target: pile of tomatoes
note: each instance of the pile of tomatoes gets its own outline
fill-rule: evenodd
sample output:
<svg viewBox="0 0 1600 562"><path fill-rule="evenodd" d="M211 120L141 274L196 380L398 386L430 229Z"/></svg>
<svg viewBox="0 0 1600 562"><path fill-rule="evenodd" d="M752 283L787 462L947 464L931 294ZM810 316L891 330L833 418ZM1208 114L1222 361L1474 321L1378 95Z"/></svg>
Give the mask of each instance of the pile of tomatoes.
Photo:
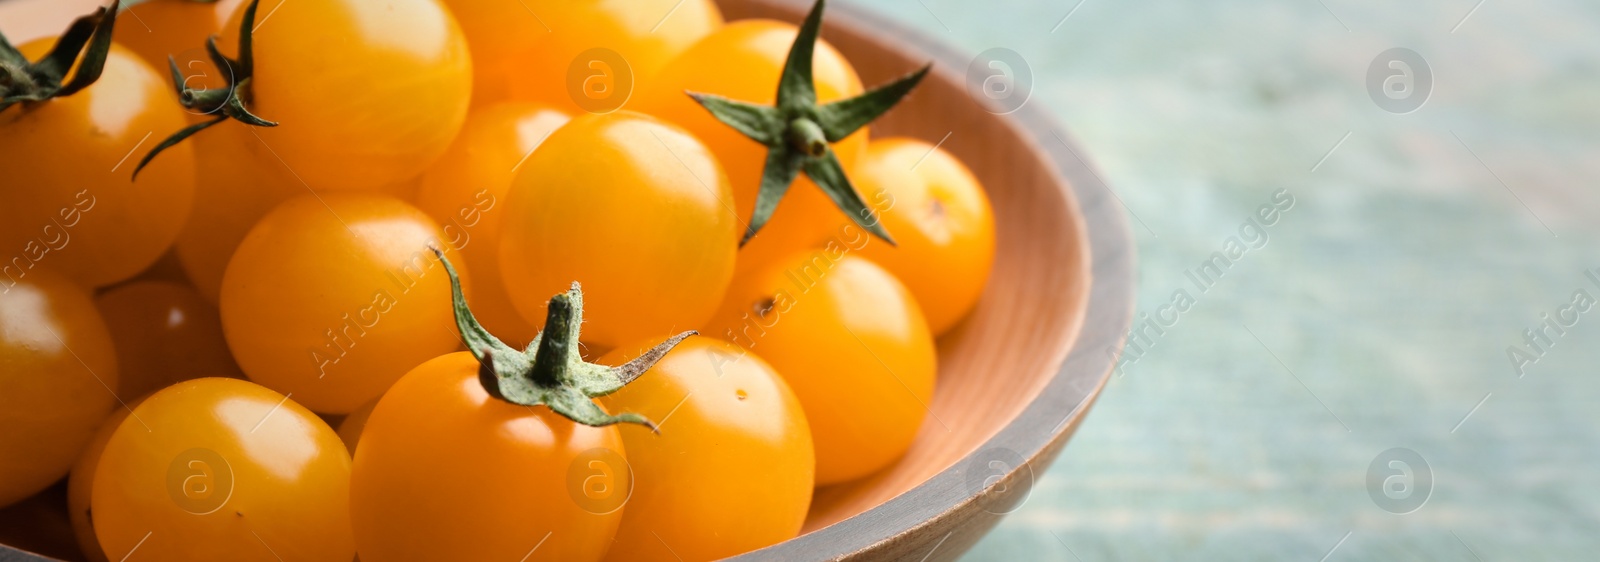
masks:
<svg viewBox="0 0 1600 562"><path fill-rule="evenodd" d="M862 479L896 462L919 432L936 383L936 338L968 315L982 293L995 249L993 218L981 185L956 157L921 139L869 137L865 124L911 90L920 74L868 91L843 55L817 37L822 2L801 26L766 19L725 22L712 0L485 2L477 0L150 0L85 16L59 36L0 47L0 164L0 507L25 501L67 476L66 498L81 554L92 560L699 560L726 557L781 542L801 532L815 488Z"/></svg>

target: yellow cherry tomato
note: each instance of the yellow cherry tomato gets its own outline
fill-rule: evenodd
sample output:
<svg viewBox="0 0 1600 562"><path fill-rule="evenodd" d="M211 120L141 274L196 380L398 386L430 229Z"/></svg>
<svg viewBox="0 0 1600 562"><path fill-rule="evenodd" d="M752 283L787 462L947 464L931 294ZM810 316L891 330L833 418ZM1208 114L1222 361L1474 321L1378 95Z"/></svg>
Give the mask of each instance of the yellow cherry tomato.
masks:
<svg viewBox="0 0 1600 562"><path fill-rule="evenodd" d="M242 0L199 1L195 0L149 0L123 7L113 35L115 42L133 51L154 68L167 69L170 56L185 73L187 83L192 86L205 85L219 88L226 82L226 76L217 76L218 70L209 61L203 47L207 37L222 34L227 20Z"/></svg>
<svg viewBox="0 0 1600 562"><path fill-rule="evenodd" d="M713 0L527 0L524 13L514 13L518 6L468 0L451 0L473 42L474 59L493 66L481 70L485 77L479 81L493 92L506 87L514 99L534 100L557 105L570 113L611 111L620 108L669 60L721 26L724 19ZM485 43L495 46L480 53L479 45ZM489 82L498 78L508 85Z"/></svg>
<svg viewBox="0 0 1600 562"><path fill-rule="evenodd" d="M635 483L607 561L721 559L781 542L798 535L809 508L814 482L815 455L810 432L800 403L784 381L764 360L731 343L694 335L686 339L640 377L601 401L608 411L635 412L658 422L660 434L632 424L620 427ZM621 365L663 341L661 337L641 345L616 349L598 362L608 365Z"/></svg>
<svg viewBox="0 0 1600 562"><path fill-rule="evenodd" d="M218 310L190 287L163 281L139 281L115 287L98 296L96 304L109 328L116 348L120 371L119 396L142 396L183 380L206 377L242 377L227 348Z"/></svg>
<svg viewBox="0 0 1600 562"><path fill-rule="evenodd" d="M262 0L257 9L253 39L254 70L249 84L247 104L252 113L280 125L256 131L276 158L314 190L371 189L400 182L420 174L446 149L464 121L471 95L472 69L467 44L450 12L436 0L328 0L302 3L289 0ZM234 11L219 43L230 53L236 48L239 25L248 2Z"/></svg>
<svg viewBox="0 0 1600 562"><path fill-rule="evenodd" d="M579 116L555 132L523 164L510 190L502 231L500 255L503 280L513 302L524 318L542 325L547 298L579 281L589 301L583 341L607 348L699 326L714 312L732 275L738 230L726 177L708 149L682 129L642 114L623 111L609 114Z"/></svg>
<svg viewBox="0 0 1600 562"><path fill-rule="evenodd" d="M283 201L308 192L280 162L264 151L255 133L246 124L224 122L186 141L193 147L197 160L197 186L193 215L181 233L175 246L181 265L199 292L214 303L219 300L223 275L234 250L256 222ZM166 158L163 154L156 161Z"/></svg>
<svg viewBox="0 0 1600 562"><path fill-rule="evenodd" d="M862 254L896 275L915 296L935 336L949 330L974 307L982 293L994 258L995 235L993 214L981 184L965 166L952 155L925 142L907 138L874 139L854 170L855 185L874 208L885 228L895 236L896 247L873 238L862 250Z"/></svg>
<svg viewBox="0 0 1600 562"><path fill-rule="evenodd" d="M254 383L235 379L209 378L182 382L149 396L113 431L94 469L90 507L95 535L110 560L317 560L347 562L355 555L349 520L349 456L334 431L313 413L283 395Z"/></svg>
<svg viewBox="0 0 1600 562"><path fill-rule="evenodd" d="M540 143L568 120L568 116L545 105L525 102L504 102L474 109L451 148L422 176L417 205L442 225L446 243L461 253L474 273L472 306L479 321L494 334L519 349L533 339L537 329L516 311L502 282L499 262L500 230L506 210L505 201L516 171Z"/></svg>
<svg viewBox="0 0 1600 562"><path fill-rule="evenodd" d="M343 418L337 426L337 432L349 451L354 454L361 435L374 408L379 400L374 400L362 406Z"/></svg>
<svg viewBox="0 0 1600 562"><path fill-rule="evenodd" d="M194 193L193 151L177 145L130 183L129 177L140 156L166 133L186 126L185 111L173 101L171 89L161 75L128 50L113 44L97 82L71 95L34 103L23 103L0 112L0 155L4 155L7 193L0 211L0 279L17 277L38 266L50 267L89 287L104 286L133 276L153 264L171 245L190 212ZM52 39L25 43L20 50L32 61L44 56L55 43Z"/></svg>
<svg viewBox="0 0 1600 562"><path fill-rule="evenodd" d="M684 92L710 93L735 100L766 105L773 104L780 75L799 30L791 24L769 20L744 20L728 24L669 62L641 93L632 108L681 125L706 144L725 168L732 186L742 230L752 213L766 158L766 148L719 121ZM830 229L842 213L812 181L802 174L795 180L770 221L739 253L739 271L756 268L794 251L807 248L832 235ZM860 95L863 86L852 66L834 47L819 38L813 56L814 82L819 104ZM831 146L845 170L850 170L868 140L866 127Z"/></svg>
<svg viewBox="0 0 1600 562"><path fill-rule="evenodd" d="M839 247L797 253L737 278L706 332L760 354L783 376L803 404L816 446L818 485L825 485L861 478L893 462L910 446L928 411L936 376L936 349L922 314L909 290L884 269Z"/></svg>
<svg viewBox="0 0 1600 562"><path fill-rule="evenodd" d="M110 334L86 291L55 272L39 268L16 280L0 280L0 428L0 508L40 491L65 475L104 417L118 403L112 391L118 386L118 367Z"/></svg>
<svg viewBox="0 0 1600 562"><path fill-rule="evenodd" d="M251 380L287 394L316 412L346 414L376 397L413 366L458 347L448 279L429 247L442 246L439 226L418 209L390 197L356 192L298 196L272 210L251 230L235 252L223 280L221 312L226 340L238 363Z"/></svg>
<svg viewBox="0 0 1600 562"><path fill-rule="evenodd" d="M108 558L101 547L94 531L91 504L94 473L105 447L112 435L128 417L131 410L143 402L144 396L128 400L126 407L115 408L106 418L83 449L72 469L68 479L67 499L69 515L76 541L83 555L93 562L106 562Z"/></svg>
<svg viewBox="0 0 1600 562"><path fill-rule="evenodd" d="M364 562L463 560L539 560L594 561L602 558L617 528L632 478L624 460L624 444L616 428L579 425L542 406L525 407L490 396L479 380L479 363L470 353L458 352L435 358L413 369L385 394L368 419L356 453L351 478L351 514L359 555Z"/></svg>

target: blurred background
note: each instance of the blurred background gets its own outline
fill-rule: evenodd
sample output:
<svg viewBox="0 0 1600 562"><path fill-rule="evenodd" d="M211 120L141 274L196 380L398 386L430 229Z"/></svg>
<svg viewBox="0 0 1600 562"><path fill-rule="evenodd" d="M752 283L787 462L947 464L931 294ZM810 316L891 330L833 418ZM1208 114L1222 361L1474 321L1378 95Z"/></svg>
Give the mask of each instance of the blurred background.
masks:
<svg viewBox="0 0 1600 562"><path fill-rule="evenodd" d="M966 557L970 560L1356 559L1473 561L1593 558L1600 549L1600 309L1579 312L1600 296L1600 39L1600 4L1560 0L1500 0L1078 1L854 0L975 54L999 46L1019 53L1034 77L1031 103L1045 105L1076 135L1126 207L1139 250L1139 315L1153 315L1183 289L1195 304L1141 352L1133 346L1084 424L1026 501ZM1231 238L1245 242L1246 253L1213 282L1198 285L1190 276ZM1282 189L1295 201L1272 226L1240 228ZM1550 328L1530 347L1524 333L1562 315L1571 327Z"/></svg>

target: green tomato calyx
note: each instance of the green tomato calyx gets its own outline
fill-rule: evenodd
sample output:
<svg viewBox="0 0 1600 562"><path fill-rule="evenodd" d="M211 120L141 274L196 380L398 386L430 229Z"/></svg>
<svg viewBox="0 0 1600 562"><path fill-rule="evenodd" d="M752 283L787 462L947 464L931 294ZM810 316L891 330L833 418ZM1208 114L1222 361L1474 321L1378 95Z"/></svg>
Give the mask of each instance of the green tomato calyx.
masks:
<svg viewBox="0 0 1600 562"><path fill-rule="evenodd" d="M231 118L245 124L262 127L273 127L279 124L256 116L247 109L246 102L250 101L250 85L253 74L253 33L259 0L252 0L245 8L239 31L238 49L240 54L238 59L227 57L217 48L215 36L208 37L205 44L206 51L213 64L228 77L228 84L222 88L209 89L188 87L184 76L175 59L169 56L169 71L181 105L188 110L215 117L179 130L156 145L143 157L133 172L133 178L161 152L204 130Z"/></svg>
<svg viewBox="0 0 1600 562"><path fill-rule="evenodd" d="M51 51L38 61L30 61L0 33L0 112L18 103L43 101L76 93L97 81L101 74L112 43L112 36L120 0L113 0L109 6L99 8L95 12L75 19L52 47ZM78 68L69 81L66 74L76 64Z"/></svg>
<svg viewBox="0 0 1600 562"><path fill-rule="evenodd" d="M554 296L549 302L545 326L524 351L515 350L488 332L477 320L467 304L457 271L436 247L434 252L449 274L456 324L469 350L480 361L479 380L491 396L516 404L530 406L543 405L574 422L597 427L623 423L636 423L657 432L653 422L635 413L607 414L593 399L619 390L643 374L681 341L698 332L686 331L670 338L628 363L615 368L583 361L579 349L579 336L582 319L583 295L579 284L574 282L568 291Z"/></svg>
<svg viewBox="0 0 1600 562"><path fill-rule="evenodd" d="M931 68L931 64L855 97L818 106L812 67L815 44L819 35L826 0L817 0L798 32L781 73L774 106L763 106L703 93L687 92L691 97L721 122L769 148L753 213L741 245L748 242L768 221L795 178L803 171L843 211L857 224L892 245L894 241L851 183L829 144L841 141L891 109L919 83Z"/></svg>

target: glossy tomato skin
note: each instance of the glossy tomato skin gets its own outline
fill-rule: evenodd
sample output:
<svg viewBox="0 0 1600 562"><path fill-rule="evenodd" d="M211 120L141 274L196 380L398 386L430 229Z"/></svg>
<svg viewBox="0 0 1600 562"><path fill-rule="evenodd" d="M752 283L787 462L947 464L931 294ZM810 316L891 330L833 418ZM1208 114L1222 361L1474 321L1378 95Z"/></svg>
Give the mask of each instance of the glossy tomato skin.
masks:
<svg viewBox="0 0 1600 562"><path fill-rule="evenodd" d="M702 336L689 336L636 381L601 400L609 411L636 412L660 423L660 435L631 424L620 428L634 476L634 486L607 561L723 559L796 537L804 522L813 493L815 458L810 431L801 405L786 383L764 360L731 343ZM660 343L657 339L613 350L598 363L618 366Z"/></svg>
<svg viewBox="0 0 1600 562"><path fill-rule="evenodd" d="M799 30L791 24L768 20L741 20L724 26L669 62L641 93L632 108L681 125L706 144L725 168L732 186L741 227L751 216L766 156L766 148L719 121L687 95L685 91L714 94L741 101L771 105L788 52ZM795 181L765 228L740 250L739 271L758 267L797 250L810 247L833 235L831 228L843 214L803 173ZM826 41L818 40L814 53L814 81L819 104L855 96L862 91L861 81L848 61ZM831 146L846 171L852 167L869 139L866 127Z"/></svg>
<svg viewBox="0 0 1600 562"><path fill-rule="evenodd" d="M134 52L153 68L167 69L169 55L177 62L192 86L220 87L226 84L226 76L221 75L205 56L203 46L207 37L221 34L230 16L243 0L218 0L210 3L191 0L147 0L132 6L125 6L114 31L114 41Z"/></svg>
<svg viewBox="0 0 1600 562"><path fill-rule="evenodd" d="M0 278L0 426L6 429L0 432L0 506L8 505L44 489L66 473L99 424L117 402L112 390L119 384L117 362L110 335L86 291L61 275L40 267L17 279Z"/></svg>
<svg viewBox="0 0 1600 562"><path fill-rule="evenodd" d="M515 310L501 278L499 259L500 229L507 211L506 199L516 172L539 144L570 118L547 105L527 102L502 102L474 109L456 140L441 158L421 177L417 205L442 225L445 243L462 253L474 274L472 308L478 320L491 332L514 347L521 348L533 338L537 330Z"/></svg>
<svg viewBox="0 0 1600 562"><path fill-rule="evenodd" d="M988 279L995 252L994 216L982 186L969 170L952 155L925 142L907 138L875 139L855 168L854 178L858 189L873 203L885 228L897 239L894 247L873 238L862 250L862 254L896 275L916 297L935 336L946 332L974 308Z"/></svg>
<svg viewBox="0 0 1600 562"><path fill-rule="evenodd" d="M108 558L100 546L94 530L91 506L94 473L105 447L112 435L128 417L132 410L142 403L144 396L127 400L126 407L115 407L97 429L90 441L86 444L72 468L68 480L68 492L67 497L69 516L77 543L83 555L93 562L106 562Z"/></svg>
<svg viewBox="0 0 1600 562"><path fill-rule="evenodd" d="M464 121L471 95L472 69L466 41L450 12L436 0L335 0L301 3L284 0L263 0L258 7L254 40L254 72L250 87L251 112L280 126L258 129L261 140L297 177L317 191L371 189L400 182L418 175L446 149ZM231 53L246 4L231 15L221 42ZM335 42L307 38L339 38Z"/></svg>
<svg viewBox="0 0 1600 562"><path fill-rule="evenodd" d="M281 163L263 149L255 131L241 123L223 122L184 142L192 147L197 158L194 212L177 239L175 249L184 271L200 293L215 304L220 297L222 278L233 252L254 224L270 210L289 198L308 192Z"/></svg>
<svg viewBox="0 0 1600 562"><path fill-rule="evenodd" d="M621 504L633 484L625 466L623 442L615 427L595 428L574 423L542 406L524 407L489 396L478 379L479 364L469 353L457 352L430 360L410 372L385 394L369 417L356 454L351 480L352 519L360 558L367 562L455 560L599 560L604 554L623 514Z"/></svg>
<svg viewBox="0 0 1600 562"><path fill-rule="evenodd" d="M116 348L120 369L118 396L142 396L183 380L207 377L243 377L227 348L217 308L189 287L166 281L137 281L115 287L96 297L96 304L109 328Z"/></svg>
<svg viewBox="0 0 1600 562"><path fill-rule="evenodd" d="M37 103L19 104L0 113L0 154L5 156L8 193L0 207L0 267L5 275L40 266L52 268L91 288L130 278L154 263L171 245L190 212L194 193L194 154L188 146L175 146L129 183L133 167L158 136L186 126L186 119L161 75L128 50L113 44L98 82L72 95ZM54 38L24 44L20 50L33 61L48 52Z"/></svg>
<svg viewBox="0 0 1600 562"><path fill-rule="evenodd" d="M94 470L90 506L96 538L112 560L274 560L289 559L348 561L354 557L348 498L350 458L334 431L313 413L283 395L254 383L235 379L209 378L181 382L147 397L111 435Z"/></svg>
<svg viewBox="0 0 1600 562"><path fill-rule="evenodd" d="M624 111L609 114L579 116L550 136L523 165L512 185L500 248L502 276L513 303L524 318L542 326L547 298L564 291L575 281L581 283L586 299L583 341L605 348L697 327L714 311L733 273L738 228L728 184L715 158L700 142L681 129L645 115Z"/></svg>
<svg viewBox="0 0 1600 562"><path fill-rule="evenodd" d="M627 99L589 93L576 102L570 91L575 78L568 73L575 64L579 67L578 82L594 77L605 81L619 97L634 95L671 59L723 25L722 15L713 0L527 0L525 9L538 15L531 26L525 13L500 15L492 26L483 24L488 10L511 11L522 7L494 8L496 3L452 0L452 8L456 9L468 30L476 59L495 66L479 82L489 88L507 88L512 98L552 103L574 115L588 108L608 111L623 107ZM493 41L504 46L500 56L487 60L480 53L479 42ZM579 57L596 49L607 49L618 57ZM512 32L505 22L516 22L523 27ZM506 84L485 83L497 76ZM631 81L632 92L622 90Z"/></svg>
<svg viewBox="0 0 1600 562"><path fill-rule="evenodd" d="M331 193L296 197L275 208L255 226L236 250L224 277L220 307L226 340L241 368L254 381L292 396L312 410L333 414L346 414L378 396L412 366L458 348L448 278L429 246L442 246L439 226L415 207L390 197L357 193Z"/></svg>
<svg viewBox="0 0 1600 562"><path fill-rule="evenodd" d="M927 414L934 387L937 361L933 339L912 294L886 270L840 247L796 253L737 279L705 333L731 341L764 357L782 375L803 404L816 446L818 486L861 478L892 463L908 449Z"/></svg>

